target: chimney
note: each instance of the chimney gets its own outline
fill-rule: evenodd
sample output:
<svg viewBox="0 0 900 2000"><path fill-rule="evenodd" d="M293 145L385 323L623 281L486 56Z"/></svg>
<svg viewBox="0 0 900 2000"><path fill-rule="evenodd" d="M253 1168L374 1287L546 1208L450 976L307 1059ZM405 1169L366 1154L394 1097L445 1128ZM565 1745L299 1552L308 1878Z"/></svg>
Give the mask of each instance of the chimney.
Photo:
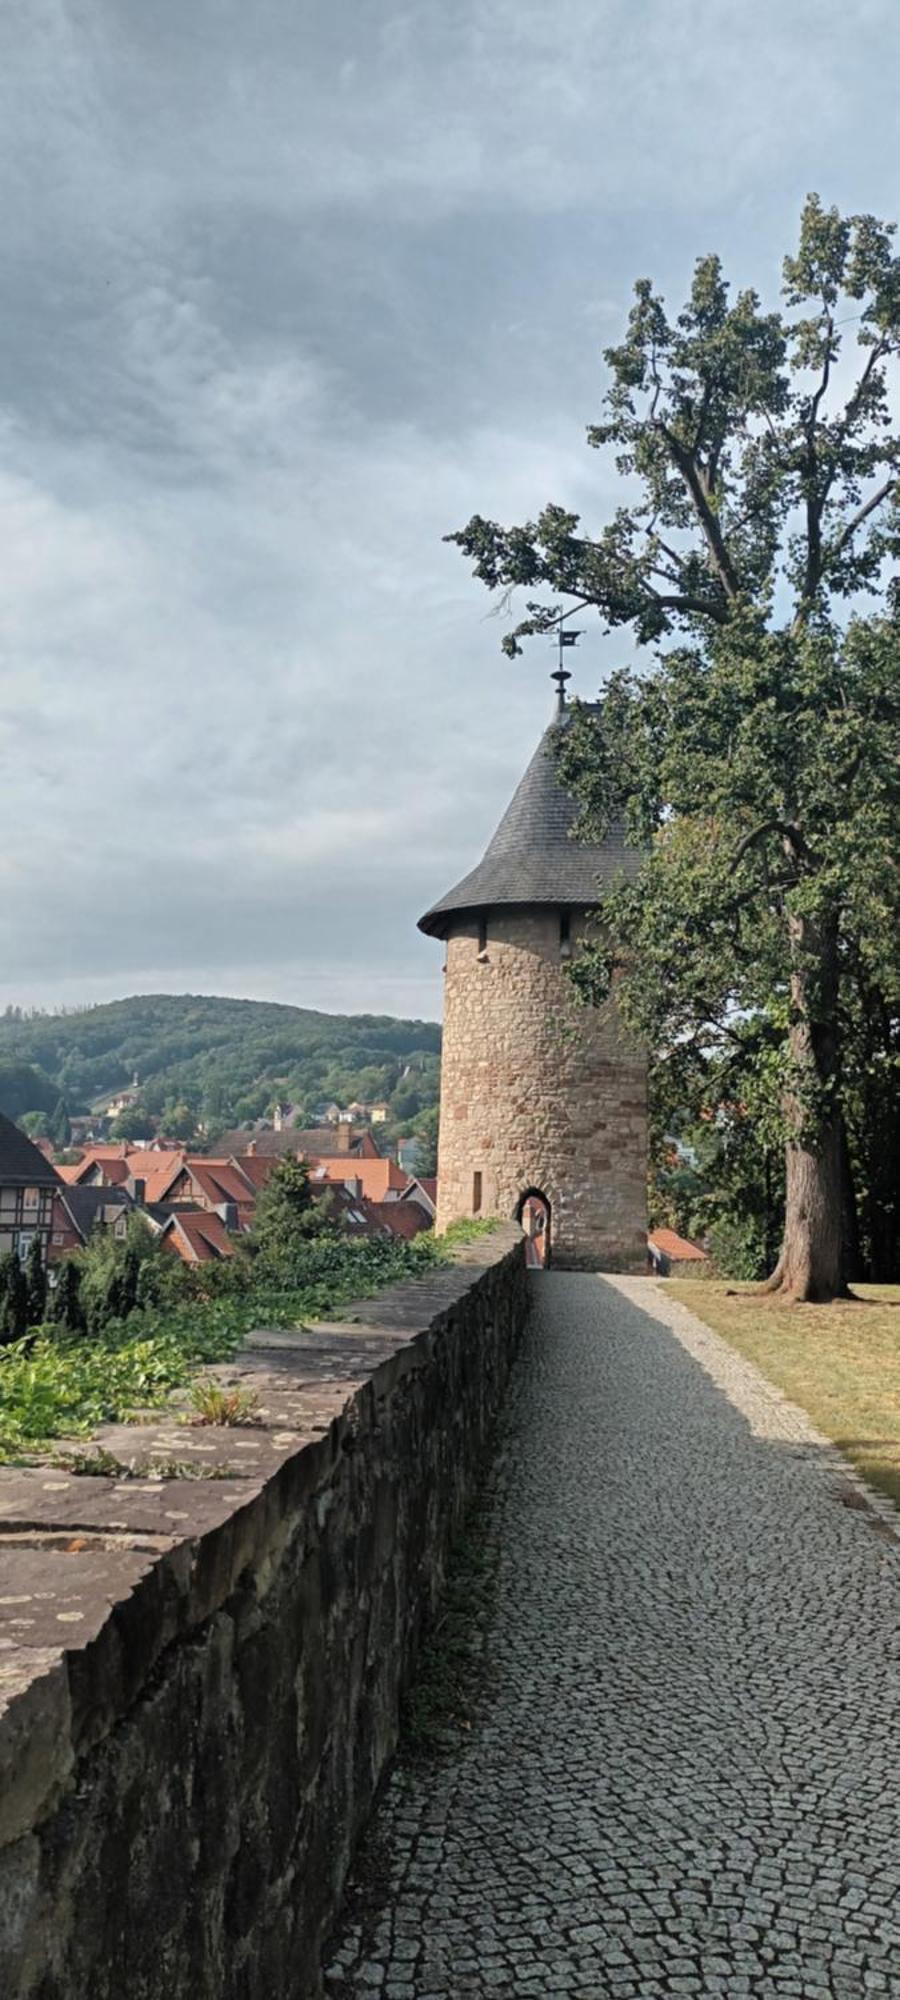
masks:
<svg viewBox="0 0 900 2000"><path fill-rule="evenodd" d="M257 1152L257 1143L255 1139L248 1142L245 1149L246 1156L251 1157L255 1157Z"/></svg>
<svg viewBox="0 0 900 2000"><path fill-rule="evenodd" d="M350 1124L345 1122L338 1125L337 1130L337 1144L339 1153L349 1153L353 1139L353 1132Z"/></svg>
<svg viewBox="0 0 900 2000"><path fill-rule="evenodd" d="M134 1203L137 1207L143 1207L145 1204L146 1190L146 1182L144 1178L138 1177L132 1178L132 1196Z"/></svg>

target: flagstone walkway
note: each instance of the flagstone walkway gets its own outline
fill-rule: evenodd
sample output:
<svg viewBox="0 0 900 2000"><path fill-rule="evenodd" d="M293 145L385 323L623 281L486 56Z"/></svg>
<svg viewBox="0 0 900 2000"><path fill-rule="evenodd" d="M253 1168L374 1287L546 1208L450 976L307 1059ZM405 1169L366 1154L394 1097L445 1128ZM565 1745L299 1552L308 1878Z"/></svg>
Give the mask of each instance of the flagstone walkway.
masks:
<svg viewBox="0 0 900 2000"><path fill-rule="evenodd" d="M337 2000L598 1999L602 1996L900 1996L900 1550L885 1507L867 1508L830 1451L765 1381L650 1281L535 1273L536 1303L512 1394L492 1522L501 1553L498 1597L488 1635L492 1688L464 1750L445 1766L394 1773L359 1865L369 1900L351 1892L325 1990Z"/></svg>

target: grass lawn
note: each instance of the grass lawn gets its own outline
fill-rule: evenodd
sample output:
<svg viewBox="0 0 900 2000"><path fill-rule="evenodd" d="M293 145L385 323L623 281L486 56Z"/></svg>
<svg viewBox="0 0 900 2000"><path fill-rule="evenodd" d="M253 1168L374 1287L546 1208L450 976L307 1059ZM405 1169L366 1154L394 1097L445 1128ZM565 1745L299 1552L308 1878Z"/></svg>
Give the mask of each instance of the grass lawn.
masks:
<svg viewBox="0 0 900 2000"><path fill-rule="evenodd" d="M667 1281L664 1287L756 1365L810 1417L818 1429L836 1444L864 1476L900 1505L900 1286L857 1286L862 1303L841 1302L825 1306L784 1306L753 1295L752 1288L713 1281Z"/></svg>

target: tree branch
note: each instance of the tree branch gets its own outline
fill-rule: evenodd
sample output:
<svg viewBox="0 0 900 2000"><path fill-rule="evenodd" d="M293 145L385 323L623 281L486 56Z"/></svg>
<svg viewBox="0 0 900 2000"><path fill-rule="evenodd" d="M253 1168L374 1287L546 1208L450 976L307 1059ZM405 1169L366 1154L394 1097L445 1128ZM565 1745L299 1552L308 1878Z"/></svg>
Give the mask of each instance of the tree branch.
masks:
<svg viewBox="0 0 900 2000"><path fill-rule="evenodd" d="M741 840L731 859L730 868L733 873L745 855L758 841L771 832L779 832L784 839L793 841L797 835L798 829L791 823L778 818L770 818L760 823Z"/></svg>
<svg viewBox="0 0 900 2000"><path fill-rule="evenodd" d="M713 564L727 598L732 602L739 594L739 584L714 511L709 503L694 455L688 451L664 424L658 423L658 427L666 442L670 455L686 486L708 547Z"/></svg>
<svg viewBox="0 0 900 2000"><path fill-rule="evenodd" d="M851 518L835 541L824 551L823 566L837 557L852 538L857 529L883 502L894 491L900 492L900 485L895 474L892 475L857 511Z"/></svg>

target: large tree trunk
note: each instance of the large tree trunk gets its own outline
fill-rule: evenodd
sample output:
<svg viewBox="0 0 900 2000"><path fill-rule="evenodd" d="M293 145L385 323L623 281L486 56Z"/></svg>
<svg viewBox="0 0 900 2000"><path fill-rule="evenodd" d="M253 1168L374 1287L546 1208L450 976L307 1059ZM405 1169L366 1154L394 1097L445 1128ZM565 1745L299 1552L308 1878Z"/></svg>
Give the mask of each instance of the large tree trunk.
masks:
<svg viewBox="0 0 900 2000"><path fill-rule="evenodd" d="M825 1302L846 1294L845 1212L842 1122L835 1092L837 1077L837 929L834 920L819 925L804 917L792 916L789 921L792 952L790 1046L791 1082L783 1104L787 1129L785 1228L780 1258L766 1289L792 1301Z"/></svg>
<svg viewBox="0 0 900 2000"><path fill-rule="evenodd" d="M790 1140L786 1147L786 1204L784 1238L778 1264L766 1289L797 1301L824 1302L845 1294L844 1245L841 1158L838 1132L833 1128L820 1136L814 1148Z"/></svg>

